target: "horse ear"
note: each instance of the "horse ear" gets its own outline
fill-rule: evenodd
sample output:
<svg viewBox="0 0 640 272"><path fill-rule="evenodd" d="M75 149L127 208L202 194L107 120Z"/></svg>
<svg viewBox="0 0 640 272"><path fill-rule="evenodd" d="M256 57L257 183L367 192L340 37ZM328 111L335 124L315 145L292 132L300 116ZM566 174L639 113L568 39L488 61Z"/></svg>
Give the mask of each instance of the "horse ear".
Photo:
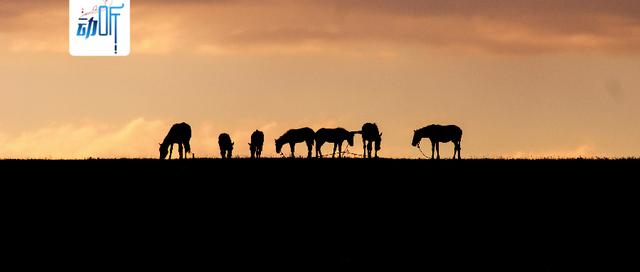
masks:
<svg viewBox="0 0 640 272"><path fill-rule="evenodd" d="M231 144L233 147L235 143L233 142Z"/></svg>
<svg viewBox="0 0 640 272"><path fill-rule="evenodd" d="M381 138L382 134L382 133L380 133L379 135Z"/></svg>

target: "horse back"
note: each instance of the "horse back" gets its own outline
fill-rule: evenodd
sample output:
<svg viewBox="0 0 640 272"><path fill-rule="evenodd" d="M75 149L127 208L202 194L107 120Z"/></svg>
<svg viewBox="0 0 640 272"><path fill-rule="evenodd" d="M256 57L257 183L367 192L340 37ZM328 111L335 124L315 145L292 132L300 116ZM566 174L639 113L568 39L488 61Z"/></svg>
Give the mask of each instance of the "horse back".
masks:
<svg viewBox="0 0 640 272"><path fill-rule="evenodd" d="M322 128L315 132L315 136L316 140L321 140L330 142L334 142L342 140L347 139L348 135L349 135L349 131L343 128L339 127L337 128Z"/></svg>
<svg viewBox="0 0 640 272"><path fill-rule="evenodd" d="M165 143L178 143L189 142L192 134L191 128L188 124L183 122L183 123L174 124L170 129L166 137L165 138Z"/></svg>
<svg viewBox="0 0 640 272"><path fill-rule="evenodd" d="M257 130L253 132L251 136L251 143L255 145L262 145L264 142L264 133L260 131Z"/></svg>
<svg viewBox="0 0 640 272"><path fill-rule="evenodd" d="M435 125L435 135L437 139L441 142L445 142L452 141L456 142L461 140L462 135L462 131L458 126L454 125L447 125L445 126Z"/></svg>
<svg viewBox="0 0 640 272"><path fill-rule="evenodd" d="M361 131L363 139L376 140L378 140L380 136L379 135L379 131L378 126L374 123L365 123L362 127Z"/></svg>
<svg viewBox="0 0 640 272"><path fill-rule="evenodd" d="M229 134L225 133L223 133L219 135L218 142L221 147L227 147L231 146L231 142L232 142L230 137Z"/></svg>
<svg viewBox="0 0 640 272"><path fill-rule="evenodd" d="M290 142L295 143L307 141L314 141L316 136L316 134L313 129L306 127L305 128L293 129L290 130L285 133L282 138L282 139L287 141L285 142Z"/></svg>

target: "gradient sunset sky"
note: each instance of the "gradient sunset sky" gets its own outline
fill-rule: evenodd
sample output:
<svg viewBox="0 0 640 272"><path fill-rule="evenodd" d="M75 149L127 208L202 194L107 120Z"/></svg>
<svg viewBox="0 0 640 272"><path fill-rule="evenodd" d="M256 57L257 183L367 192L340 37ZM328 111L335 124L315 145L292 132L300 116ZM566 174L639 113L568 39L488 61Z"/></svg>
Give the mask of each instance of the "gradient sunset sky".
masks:
<svg viewBox="0 0 640 272"><path fill-rule="evenodd" d="M599 156L622 157L640 155L640 1L636 0L224 0L213 1L197 0L132 0L132 35L131 56L120 58L71 57L68 53L68 0L16 1L0 0L0 158L157 157L158 147L172 123L185 121L193 127L192 148L197 157L218 156L217 135L227 131L237 144L233 155L248 156L249 135L255 128L265 131L265 156L276 156L272 140L288 129L308 126L315 129L339 126L358 131L364 122L377 122L383 133L381 156L417 158L422 155L410 144L413 130L434 123L459 125L463 130L462 157L558 157ZM441 156L453 155L453 144L441 145ZM351 151L362 152L360 137Z"/></svg>

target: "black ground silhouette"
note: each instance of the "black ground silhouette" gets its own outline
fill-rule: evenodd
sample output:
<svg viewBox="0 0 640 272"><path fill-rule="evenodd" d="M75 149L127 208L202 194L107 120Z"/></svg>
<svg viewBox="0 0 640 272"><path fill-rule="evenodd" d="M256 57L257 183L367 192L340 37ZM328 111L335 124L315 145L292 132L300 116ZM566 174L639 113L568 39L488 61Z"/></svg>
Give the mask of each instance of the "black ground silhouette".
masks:
<svg viewBox="0 0 640 272"><path fill-rule="evenodd" d="M636 241L637 173L638 160L493 160L291 159L231 160L211 159L149 160L0 161L3 174L5 247L10 248L5 257L27 268L42 265L67 268L112 267L181 269L234 267L239 268L349 269L370 268L403 270L464 271L566 271L586 268L607 271L638 268L632 248Z"/></svg>

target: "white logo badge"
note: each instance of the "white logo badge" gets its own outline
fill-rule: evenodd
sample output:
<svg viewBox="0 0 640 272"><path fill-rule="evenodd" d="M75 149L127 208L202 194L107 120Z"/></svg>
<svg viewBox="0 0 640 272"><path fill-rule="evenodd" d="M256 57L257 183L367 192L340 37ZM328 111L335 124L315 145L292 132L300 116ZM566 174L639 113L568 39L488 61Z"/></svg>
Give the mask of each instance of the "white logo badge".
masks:
<svg viewBox="0 0 640 272"><path fill-rule="evenodd" d="M69 0L69 51L72 56L127 56L130 52L130 0Z"/></svg>

